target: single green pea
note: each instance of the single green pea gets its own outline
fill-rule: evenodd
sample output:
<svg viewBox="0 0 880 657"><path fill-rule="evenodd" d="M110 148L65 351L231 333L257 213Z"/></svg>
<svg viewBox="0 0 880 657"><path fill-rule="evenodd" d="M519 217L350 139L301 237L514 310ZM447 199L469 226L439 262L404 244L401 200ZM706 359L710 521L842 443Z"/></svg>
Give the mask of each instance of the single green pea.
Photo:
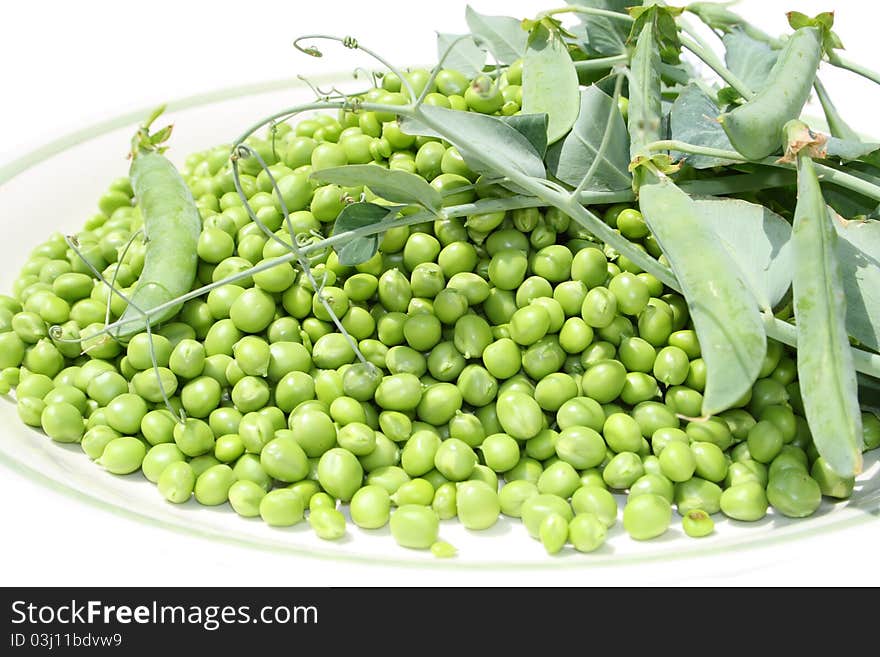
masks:
<svg viewBox="0 0 880 657"><path fill-rule="evenodd" d="M579 474L569 463L560 460L553 463L544 469L537 482L537 486L540 493L552 494L567 499L580 487L581 483Z"/></svg>
<svg viewBox="0 0 880 657"><path fill-rule="evenodd" d="M783 447L784 441L783 436L776 424L767 420L762 420L754 425L749 431L747 441L749 452L755 460L764 463L770 463Z"/></svg>
<svg viewBox="0 0 880 657"><path fill-rule="evenodd" d="M619 361L607 360L593 364L583 375L582 384L585 395L600 403L609 403L618 397L624 389L627 373L625 368Z"/></svg>
<svg viewBox="0 0 880 657"><path fill-rule="evenodd" d="M141 467L145 477L153 483L157 483L162 473L167 466L172 463L185 461L186 457L174 443L164 443L151 447L147 452L143 460Z"/></svg>
<svg viewBox="0 0 880 657"><path fill-rule="evenodd" d="M282 488L270 491L262 498L259 504L259 514L268 525L278 527L292 526L303 520L305 506L301 495L294 490Z"/></svg>
<svg viewBox="0 0 880 657"><path fill-rule="evenodd" d="M321 455L318 467L318 479L321 485L328 493L345 502L349 501L357 490L361 487L364 475L362 466L355 456L350 452L342 448L333 448Z"/></svg>
<svg viewBox="0 0 880 657"><path fill-rule="evenodd" d="M846 499L850 497L854 489L855 480L854 477L842 477L835 472L824 458L820 456L814 462L810 472L811 476L818 484L823 495L830 497L841 499Z"/></svg>
<svg viewBox="0 0 880 657"><path fill-rule="evenodd" d="M390 528L392 535L400 546L416 549L428 549L437 539L439 532L439 519L431 507L416 505L404 505L396 509L390 516Z"/></svg>
<svg viewBox="0 0 880 657"><path fill-rule="evenodd" d="M594 328L604 328L609 326L614 319L617 313L617 299L607 288L599 286L591 288L585 298L582 306L581 313L582 317L587 324Z"/></svg>
<svg viewBox="0 0 880 657"><path fill-rule="evenodd" d="M820 485L805 472L794 468L789 468L776 473L770 477L766 492L768 502L778 511L788 517L798 518L810 516L818 509L821 503L822 493Z"/></svg>
<svg viewBox="0 0 880 657"><path fill-rule="evenodd" d="M720 498L720 510L727 516L736 520L747 521L757 521L765 516L768 508L768 500L763 486L756 482L751 481L738 484L724 490Z"/></svg>
<svg viewBox="0 0 880 657"><path fill-rule="evenodd" d="M356 456L365 456L373 452L376 447L376 432L370 427L364 423L360 422L350 422L341 427L337 433L337 442L339 446L347 450Z"/></svg>
<svg viewBox="0 0 880 657"><path fill-rule="evenodd" d="M609 487L620 490L628 488L644 475L644 467L641 460L638 455L630 452L625 452L614 455L606 465L603 471L603 478L605 482Z"/></svg>
<svg viewBox="0 0 880 657"><path fill-rule="evenodd" d="M96 462L100 464L111 473L122 475L132 473L139 469L146 455L146 446L141 440L128 436L123 436L110 441L105 447L100 457Z"/></svg>
<svg viewBox="0 0 880 657"><path fill-rule="evenodd" d="M177 461L169 464L162 472L157 482L159 491L167 501L177 504L181 504L189 500L192 495L196 481L196 477L191 466L183 461Z"/></svg>
<svg viewBox="0 0 880 657"><path fill-rule="evenodd" d="M605 420L602 433L608 446L616 452L636 452L641 448L642 440L641 430L635 419L624 413L615 413L608 416Z"/></svg>
<svg viewBox="0 0 880 657"><path fill-rule="evenodd" d="M570 521L568 527L569 540L577 551L585 553L593 552L604 544L607 534L607 526L597 514L590 512L579 512Z"/></svg>
<svg viewBox="0 0 880 657"><path fill-rule="evenodd" d="M236 513L243 517L251 518L260 516L260 505L266 494L265 490L255 482L247 480L237 480L230 485L228 492L228 498L230 506L234 509Z"/></svg>
<svg viewBox="0 0 880 657"><path fill-rule="evenodd" d="M208 468L198 476L194 489L195 498L200 504L208 506L216 506L227 502L230 487L236 481L232 468L225 464L219 464Z"/></svg>
<svg viewBox="0 0 880 657"><path fill-rule="evenodd" d="M539 527L539 537L544 547L548 554L556 554L562 549L568 540L569 524L565 517L557 513L551 513L544 517Z"/></svg>
<svg viewBox="0 0 880 657"><path fill-rule="evenodd" d="M40 416L40 424L46 435L58 442L72 443L80 442L85 431L85 425L83 420L82 411L72 404L64 401L55 402L48 400L44 400L45 405Z"/></svg>
<svg viewBox="0 0 880 657"><path fill-rule="evenodd" d="M84 434L80 442L83 452L93 460L99 459L107 444L121 435L110 427L103 425L89 428ZM156 479L150 479L155 483Z"/></svg>
<svg viewBox="0 0 880 657"><path fill-rule="evenodd" d="M310 511L308 519L310 525L318 537L324 540L337 540L343 537L346 531L346 523L344 515L339 511L334 508L317 508Z"/></svg>
<svg viewBox="0 0 880 657"><path fill-rule="evenodd" d="M623 512L623 525L629 535L636 540L648 540L664 534L670 525L672 511L669 502L664 498L655 494L647 494L629 498Z"/></svg>
<svg viewBox="0 0 880 657"><path fill-rule="evenodd" d="M595 514L605 527L610 528L616 524L618 512L618 506L614 497L607 489L594 485L584 485L575 490L571 498L571 504L576 514L590 513Z"/></svg>
<svg viewBox="0 0 880 657"><path fill-rule="evenodd" d="M473 450L467 443L455 438L449 438L438 445L434 455L433 465L448 481L464 481L470 477L478 461L477 456Z"/></svg>
<svg viewBox="0 0 880 657"><path fill-rule="evenodd" d="M375 485L367 485L360 489L353 495L350 505L350 512L352 520L357 526L366 529L376 529L384 526L389 522L391 503L389 494L383 487Z"/></svg>
<svg viewBox="0 0 880 657"><path fill-rule="evenodd" d="M684 514L682 521L682 528L687 535L694 538L704 537L710 535L714 530L714 522L708 513L700 509L693 509Z"/></svg>
<svg viewBox="0 0 880 657"><path fill-rule="evenodd" d="M497 522L500 512L500 504L496 490L483 481L465 481L458 483L456 491L456 509L458 518L467 529L478 530L486 529L492 526Z"/></svg>
<svg viewBox="0 0 880 657"><path fill-rule="evenodd" d="M498 495L501 512L505 515L511 517L520 517L523 504L530 498L539 495L538 489L535 483L522 479L517 480L509 480L500 490Z"/></svg>
<svg viewBox="0 0 880 657"><path fill-rule="evenodd" d="M540 406L533 398L522 392L508 392L499 396L496 405L498 418L505 433L516 439L524 440L534 437L541 430L544 419L543 412Z"/></svg>

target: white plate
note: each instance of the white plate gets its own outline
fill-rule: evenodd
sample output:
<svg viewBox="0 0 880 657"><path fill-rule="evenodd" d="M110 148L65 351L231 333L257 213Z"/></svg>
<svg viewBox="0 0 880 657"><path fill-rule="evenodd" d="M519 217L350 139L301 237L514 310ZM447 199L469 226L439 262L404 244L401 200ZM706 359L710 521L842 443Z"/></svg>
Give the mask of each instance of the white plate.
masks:
<svg viewBox="0 0 880 657"><path fill-rule="evenodd" d="M796 542L874 521L880 509L880 465L877 452L867 455L866 467L850 500L833 504L826 501L811 519L790 520L771 513L758 523L738 523L716 516L717 530L713 536L696 541L683 535L676 514L672 529L660 539L646 542L631 541L619 524L611 530L607 544L590 556L570 551L551 559L539 544L529 538L520 522L503 519L488 532L469 532L453 521L442 524L441 535L460 549L458 558L438 561L430 553L399 548L386 530L362 531L350 524L348 538L331 543L318 540L305 522L291 529L271 529L258 520L243 520L228 508L204 508L193 502L178 507L166 502L142 476L113 477L91 462L76 446L60 445L21 425L11 399L0 400L0 463L30 479L63 492L71 499L67 507L74 513L81 503L93 504L155 526L253 548L341 561L391 565L422 565L437 568L469 568L574 569L649 562L701 555L724 557L745 548ZM148 110L86 128L0 168L0 211L6 235L0 243L0 290L8 291L30 248L54 231L75 232L94 211L96 200L111 180L127 173L126 150L133 127ZM224 91L171 104L168 115L176 125L170 155L179 164L187 153L228 141L260 117L310 99L310 92L301 85L284 83Z"/></svg>

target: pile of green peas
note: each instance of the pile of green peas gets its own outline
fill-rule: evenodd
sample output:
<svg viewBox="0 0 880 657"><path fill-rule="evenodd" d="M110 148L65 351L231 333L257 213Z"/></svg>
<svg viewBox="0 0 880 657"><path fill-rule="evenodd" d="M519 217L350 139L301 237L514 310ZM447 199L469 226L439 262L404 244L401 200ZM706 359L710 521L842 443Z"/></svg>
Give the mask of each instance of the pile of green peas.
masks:
<svg viewBox="0 0 880 657"><path fill-rule="evenodd" d="M342 266L331 249L312 258L312 275L324 285L318 292L305 274L287 263L250 275L251 268L286 253L251 220L233 183L227 145L188 157L184 173L203 218L197 286L247 274L185 303L175 320L122 344L97 334L125 310L125 301L109 291L57 233L33 250L8 296L0 296L0 392L14 390L20 419L58 442L78 443L87 456L118 476L141 472L169 502L229 506L237 513L283 528L307 521L319 537L332 541L345 535L348 520L364 530L388 527L399 544L448 558L456 549L439 539L441 522L456 518L470 530L487 529L503 515L518 518L551 554L566 547L587 553L600 547L621 516L624 530L639 541L665 534L677 509L687 536L710 535L716 513L740 521L759 521L770 509L789 517L809 516L825 498L845 499L853 492L854 480L837 476L817 453L802 413L793 354L772 341L755 386L732 410L700 419L706 369L684 299L635 264L594 240L557 209L525 209L434 221L386 231L376 256L355 267ZM370 190L317 184L309 175L321 168L369 163L417 173L440 191L447 205L468 203L487 193L455 148L437 139L406 135L391 114L346 111L274 126L269 135L247 142L266 161L298 234L328 235L342 207ZM77 239L87 260L125 292L133 290L144 262L143 240L131 239L143 224L127 178L113 182ZM496 82L441 70L425 102L459 110L508 115L520 111L521 65L514 65ZM269 175L253 158L240 160L241 185L260 222L290 241ZM662 259L660 248L637 210L625 204L604 208L604 221L642 249ZM392 105L407 101L398 78L390 74L364 98ZM880 419L864 414L865 449L880 446ZM429 80L426 70L405 73L418 94ZM333 325L322 294L365 360Z"/></svg>

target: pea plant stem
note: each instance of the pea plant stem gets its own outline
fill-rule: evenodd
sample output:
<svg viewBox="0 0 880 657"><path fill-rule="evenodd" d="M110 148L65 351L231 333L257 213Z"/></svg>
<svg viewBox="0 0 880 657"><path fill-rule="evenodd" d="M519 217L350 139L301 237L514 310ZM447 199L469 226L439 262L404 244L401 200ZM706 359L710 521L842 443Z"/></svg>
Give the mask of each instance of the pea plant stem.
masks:
<svg viewBox="0 0 880 657"><path fill-rule="evenodd" d="M682 45L690 51L708 66L731 87L733 88L746 99L752 98L755 94L748 86L726 67L714 51L691 38L682 34L681 39Z"/></svg>
<svg viewBox="0 0 880 657"><path fill-rule="evenodd" d="M617 55L577 61L573 62L577 72L586 72L611 68L616 65L621 64L626 64L629 60L629 56L626 54Z"/></svg>
<svg viewBox="0 0 880 657"><path fill-rule="evenodd" d="M877 84L880 84L880 73L877 72L841 56L833 50L828 56L828 62L839 68L850 71L867 79Z"/></svg>
<svg viewBox="0 0 880 657"><path fill-rule="evenodd" d="M763 314L765 329L768 337L776 340L797 349L797 330L795 326L768 314ZM850 347L855 367L858 372L880 379L880 355L864 351L855 347Z"/></svg>
<svg viewBox="0 0 880 657"><path fill-rule="evenodd" d="M876 185L852 175L829 166L816 163L816 168L821 182L830 182L878 201L880 201L880 186ZM702 155L741 162L750 162L745 157L735 151L705 147L675 140L660 140L647 144L646 149L653 151L678 151L698 155ZM792 170L796 167L793 163L785 162L773 157L761 159L757 163L774 167Z"/></svg>
<svg viewBox="0 0 880 657"><path fill-rule="evenodd" d="M574 5L543 11L538 14L537 19L561 14L570 13L585 15L599 16L627 23L633 23L633 18L628 14L616 12L609 10L578 5Z"/></svg>

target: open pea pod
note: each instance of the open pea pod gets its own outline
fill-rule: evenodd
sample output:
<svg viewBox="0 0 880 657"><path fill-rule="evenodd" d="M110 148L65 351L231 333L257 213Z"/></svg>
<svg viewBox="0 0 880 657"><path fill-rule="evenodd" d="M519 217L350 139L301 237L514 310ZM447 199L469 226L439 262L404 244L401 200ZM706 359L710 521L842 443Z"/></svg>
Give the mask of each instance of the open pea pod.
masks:
<svg viewBox="0 0 880 657"><path fill-rule="evenodd" d="M702 409L703 415L712 415L731 407L748 392L757 378L766 353L766 336L757 301L732 258L707 224L695 202L668 178L662 177L643 184L639 191L641 212L669 261L688 303L707 368L707 378Z"/></svg>
<svg viewBox="0 0 880 657"><path fill-rule="evenodd" d="M836 249L837 236L829 216L812 160L803 150L798 156L798 195L793 224L792 242L794 255L793 296L798 338L797 367L805 412L817 451L840 476L852 476L861 470L862 432L857 380L846 328L846 300L842 275Z"/></svg>

